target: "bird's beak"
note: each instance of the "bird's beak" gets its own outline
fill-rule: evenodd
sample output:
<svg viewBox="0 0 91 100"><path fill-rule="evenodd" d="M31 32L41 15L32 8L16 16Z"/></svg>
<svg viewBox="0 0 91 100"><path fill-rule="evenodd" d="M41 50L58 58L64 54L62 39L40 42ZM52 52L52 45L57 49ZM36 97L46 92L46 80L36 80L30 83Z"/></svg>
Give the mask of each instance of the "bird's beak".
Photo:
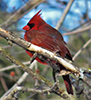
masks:
<svg viewBox="0 0 91 100"><path fill-rule="evenodd" d="M25 26L21 29L28 30L31 28L27 25Z"/></svg>

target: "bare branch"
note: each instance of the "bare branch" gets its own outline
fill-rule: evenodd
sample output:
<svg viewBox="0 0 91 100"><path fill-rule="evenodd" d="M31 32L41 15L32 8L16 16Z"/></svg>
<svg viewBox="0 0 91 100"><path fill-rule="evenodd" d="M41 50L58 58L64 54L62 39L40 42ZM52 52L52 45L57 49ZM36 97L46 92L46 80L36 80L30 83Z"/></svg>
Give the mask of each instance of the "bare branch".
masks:
<svg viewBox="0 0 91 100"><path fill-rule="evenodd" d="M8 96L11 95L11 91L23 82L29 74L25 72L24 73L19 79L12 87L12 88L9 89L0 99L1 100L7 100ZM36 62L35 60L30 66L29 68L32 69L34 66Z"/></svg>
<svg viewBox="0 0 91 100"><path fill-rule="evenodd" d="M82 29L70 32L66 33L63 34L63 36L75 34L83 32L90 29L91 27L91 25L88 26Z"/></svg>
<svg viewBox="0 0 91 100"><path fill-rule="evenodd" d="M4 37L5 39L11 41L16 44L24 48L24 49L28 49L26 50L37 52L39 54L41 54L49 58L57 61L64 66L66 67L64 68L66 68L74 73L79 73L79 72L74 66L63 59L57 56L55 56L57 55L53 53L40 47L39 47L28 42L23 39L20 38L12 33L1 28L0 29L0 36Z"/></svg>
<svg viewBox="0 0 91 100"><path fill-rule="evenodd" d="M5 81L1 75L0 74L0 79L3 87L6 92L8 89L8 88Z"/></svg>
<svg viewBox="0 0 91 100"><path fill-rule="evenodd" d="M9 16L9 19L2 24L0 26L3 27L4 26L5 27L9 27L11 25L13 25L11 24L17 21L30 11L32 9L39 5L41 3L45 1L46 0L31 0L33 1L29 0L29 2L21 8L14 13L10 18Z"/></svg>
<svg viewBox="0 0 91 100"><path fill-rule="evenodd" d="M21 67L20 66L12 65L10 66L8 66L4 68L1 68L0 71L1 72L12 69L17 67ZM26 65L31 63L29 62L31 61L26 61L28 62L24 62L22 63Z"/></svg>
<svg viewBox="0 0 91 100"><path fill-rule="evenodd" d="M74 29L67 31L70 32L71 32L78 29L87 25L90 24L91 19L90 19L85 22L81 24L75 28L72 28ZM64 34L65 34L65 33L64 32Z"/></svg>
<svg viewBox="0 0 91 100"><path fill-rule="evenodd" d="M22 91L20 92L26 92L39 93L52 93L55 89L57 87L57 83L56 82L53 86L53 87L41 90L36 88L27 88L23 86L17 86L14 88L12 90L10 94L8 94L8 98L6 95L6 98L2 99L4 100L16 98L14 95L18 92Z"/></svg>
<svg viewBox="0 0 91 100"><path fill-rule="evenodd" d="M53 84L42 76L38 74L32 70L30 69L26 66L16 59L11 55L3 49L0 47L0 53L2 54L8 59L14 63L19 66L25 71L31 75L33 77L35 77L40 81L44 83L50 87L53 87ZM63 89L60 88L56 90L55 90L54 94L55 93L63 98L69 98L69 96L68 95L64 93ZM7 97L5 96L1 97L3 98ZM6 99L1 99L4 100L8 100ZM8 92L9 92L9 91L8 90ZM7 94L6 93L6 95L7 95Z"/></svg>
<svg viewBox="0 0 91 100"><path fill-rule="evenodd" d="M45 80L44 79L44 78L35 72L30 69L22 63L16 59L2 48L0 46L0 53L2 54L11 61L22 68L23 70L27 72L33 77L35 77L39 80L43 82L47 81L45 82L47 83L48 81L48 83L51 87L52 85L49 81Z"/></svg>
<svg viewBox="0 0 91 100"><path fill-rule="evenodd" d="M79 51L78 49L78 52L74 55L73 60L75 60L80 53L91 43L91 39L89 39L83 46Z"/></svg>
<svg viewBox="0 0 91 100"><path fill-rule="evenodd" d="M69 10L74 0L70 0L65 9L60 19L57 23L56 27L57 31L61 26Z"/></svg>

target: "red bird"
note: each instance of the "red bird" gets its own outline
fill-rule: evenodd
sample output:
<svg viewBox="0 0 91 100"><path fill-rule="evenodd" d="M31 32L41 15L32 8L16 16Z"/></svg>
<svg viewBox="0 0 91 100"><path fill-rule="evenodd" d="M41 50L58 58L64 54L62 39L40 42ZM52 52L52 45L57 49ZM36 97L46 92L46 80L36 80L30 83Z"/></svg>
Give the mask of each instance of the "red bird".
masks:
<svg viewBox="0 0 91 100"><path fill-rule="evenodd" d="M64 41L62 36L59 31L58 31L49 25L41 18L41 14L38 14L42 11L41 10L36 14L34 15L32 19L30 19L30 20L26 26L22 28L25 30L26 30L24 37L25 40L32 43L33 44L46 49L58 55L59 57L66 58L72 61L72 57L67 47L66 48L66 44L65 41ZM56 80L55 76L56 70L57 67L59 72L62 70L66 70L66 68L57 62L55 61L50 60L47 58L43 56L41 57L44 59L39 58L39 56L37 56L36 59L39 63L46 64L50 64L50 62L54 63L53 70L53 77L55 82ZM66 76L61 76L63 77L67 92L70 94L73 94L73 91L69 77L69 75L64 75ZM35 52L32 52L26 51L29 56L32 57L34 53Z"/></svg>

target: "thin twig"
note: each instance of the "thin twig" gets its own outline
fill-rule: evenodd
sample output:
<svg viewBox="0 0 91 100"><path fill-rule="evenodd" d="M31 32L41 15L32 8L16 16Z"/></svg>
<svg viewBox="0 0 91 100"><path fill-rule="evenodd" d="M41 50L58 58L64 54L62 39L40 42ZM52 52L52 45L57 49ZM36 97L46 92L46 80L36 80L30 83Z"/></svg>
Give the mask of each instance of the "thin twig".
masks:
<svg viewBox="0 0 91 100"><path fill-rule="evenodd" d="M76 34L79 33L89 30L91 27L91 25L88 26L82 29L70 32L66 33L63 34L63 36Z"/></svg>
<svg viewBox="0 0 91 100"><path fill-rule="evenodd" d="M88 20L85 22L81 24L75 28L72 28L74 29L67 31L70 32L71 32L80 28L90 24L91 20L90 18L89 20ZM65 33L64 32L64 34L65 34Z"/></svg>
<svg viewBox="0 0 91 100"><path fill-rule="evenodd" d="M73 56L73 60L75 60L80 53L91 43L91 39L89 39L83 46L79 51L78 49L78 52Z"/></svg>
<svg viewBox="0 0 91 100"><path fill-rule="evenodd" d="M15 97L13 96L18 92L23 91L21 92L26 92L39 93L52 93L55 88L57 87L57 83L53 85L53 87L41 90L40 89L32 88L27 88L23 86L17 86L17 87L12 89L11 94L10 93L7 99L11 99Z"/></svg>
<svg viewBox="0 0 91 100"><path fill-rule="evenodd" d="M8 89L8 88L5 81L1 75L0 74L0 79L3 87L6 92Z"/></svg>
<svg viewBox="0 0 91 100"><path fill-rule="evenodd" d="M12 65L10 66L8 66L4 68L1 68L0 71L1 72L12 69L17 67L21 67L20 66ZM29 62L31 61L26 61L28 62L24 62L22 63L26 65L31 63Z"/></svg>

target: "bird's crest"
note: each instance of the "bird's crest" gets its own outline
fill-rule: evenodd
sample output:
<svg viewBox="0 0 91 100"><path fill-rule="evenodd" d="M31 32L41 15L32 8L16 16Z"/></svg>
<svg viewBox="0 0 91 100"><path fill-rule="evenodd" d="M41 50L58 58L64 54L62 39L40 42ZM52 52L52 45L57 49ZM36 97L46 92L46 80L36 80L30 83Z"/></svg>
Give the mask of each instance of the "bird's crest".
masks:
<svg viewBox="0 0 91 100"><path fill-rule="evenodd" d="M41 10L37 12L32 18L33 19L30 19L29 23L34 23L38 25L41 25L46 22L41 18L41 13L40 15Z"/></svg>

